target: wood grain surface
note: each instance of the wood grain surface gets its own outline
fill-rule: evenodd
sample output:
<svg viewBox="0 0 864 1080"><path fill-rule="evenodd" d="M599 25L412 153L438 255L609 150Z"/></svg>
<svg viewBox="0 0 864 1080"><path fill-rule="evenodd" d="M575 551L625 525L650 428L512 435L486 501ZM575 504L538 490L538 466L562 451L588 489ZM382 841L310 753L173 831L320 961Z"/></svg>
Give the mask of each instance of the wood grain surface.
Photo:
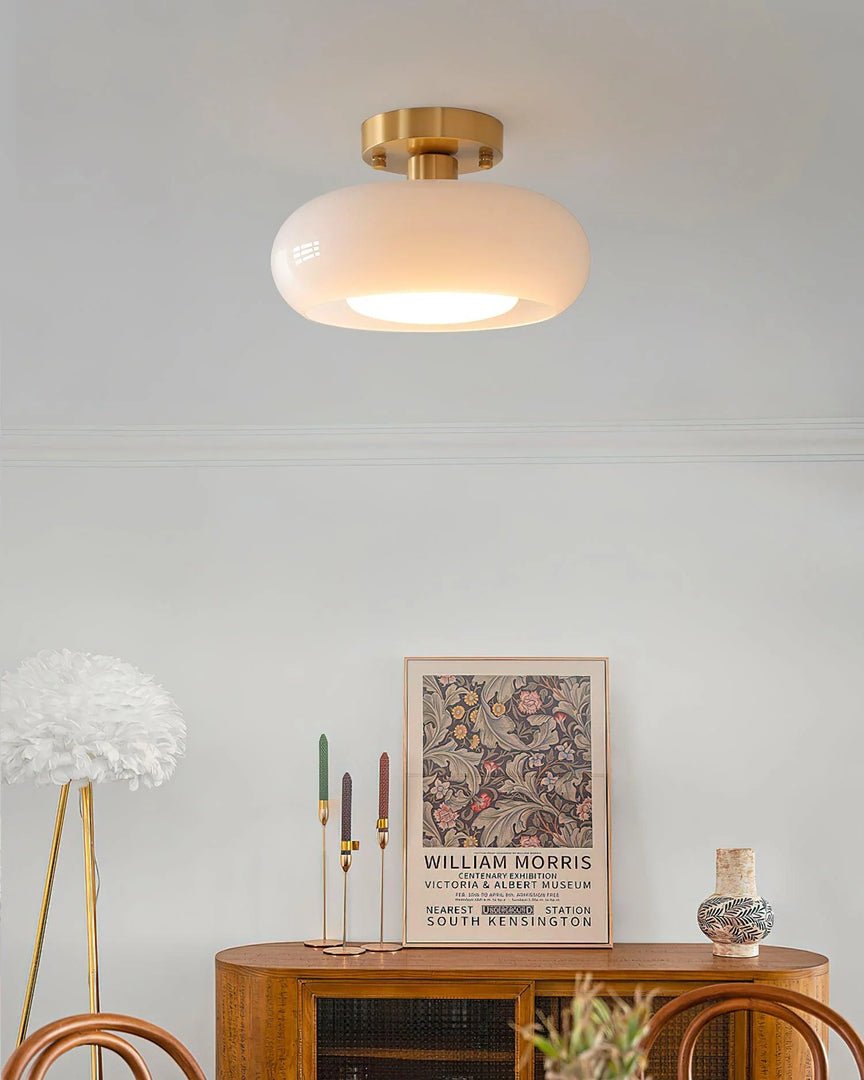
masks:
<svg viewBox="0 0 864 1080"><path fill-rule="evenodd" d="M757 958L714 958L711 944L619 944L610 949L454 949L412 948L396 953L368 953L355 957L332 957L296 942L255 944L224 950L216 956L216 1024L217 1080L316 1080L317 1036L316 1002L323 997L366 998L511 998L514 1022L531 1023L538 996L570 996L575 978L587 972L620 994L630 993L635 986L662 987L663 994L679 994L696 986L724 982L749 982L788 987L824 1001L827 996L828 960L820 954L781 947L763 946ZM808 1055L801 1035L774 1019L758 1013L749 1023L737 1021L732 1072L736 1080L804 1080L809 1074ZM533 1063L513 1047L514 1079L531 1080Z"/></svg>

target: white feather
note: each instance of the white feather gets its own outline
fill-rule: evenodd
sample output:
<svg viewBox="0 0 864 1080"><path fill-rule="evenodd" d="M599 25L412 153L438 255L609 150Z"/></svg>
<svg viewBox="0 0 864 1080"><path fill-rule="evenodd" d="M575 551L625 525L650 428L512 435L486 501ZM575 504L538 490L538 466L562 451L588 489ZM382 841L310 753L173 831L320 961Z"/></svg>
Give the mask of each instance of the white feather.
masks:
<svg viewBox="0 0 864 1080"><path fill-rule="evenodd" d="M0 777L7 783L27 782L64 784L68 781L126 780L134 790L140 783L153 787L169 779L185 749L186 728L175 701L151 677L117 658L65 650L45 650L23 661L15 672L6 673L0 682Z"/></svg>

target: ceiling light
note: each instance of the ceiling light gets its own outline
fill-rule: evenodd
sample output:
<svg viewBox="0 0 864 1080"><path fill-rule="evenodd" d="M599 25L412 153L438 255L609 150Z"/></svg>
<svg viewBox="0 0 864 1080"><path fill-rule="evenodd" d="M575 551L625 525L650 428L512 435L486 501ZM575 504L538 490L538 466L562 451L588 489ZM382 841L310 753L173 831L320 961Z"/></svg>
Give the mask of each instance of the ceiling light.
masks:
<svg viewBox="0 0 864 1080"><path fill-rule="evenodd" d="M536 323L559 314L577 298L587 281L590 259L587 238L578 221L563 206L534 191L495 184L456 183L457 175L492 168L502 157L503 129L499 120L485 114L455 108L416 108L378 114L362 124L362 155L374 168L408 175L409 184L367 184L334 191L304 204L285 221L274 242L271 259L272 274L282 297L301 314L312 321L351 328L398 331L446 331L487 329Z"/></svg>

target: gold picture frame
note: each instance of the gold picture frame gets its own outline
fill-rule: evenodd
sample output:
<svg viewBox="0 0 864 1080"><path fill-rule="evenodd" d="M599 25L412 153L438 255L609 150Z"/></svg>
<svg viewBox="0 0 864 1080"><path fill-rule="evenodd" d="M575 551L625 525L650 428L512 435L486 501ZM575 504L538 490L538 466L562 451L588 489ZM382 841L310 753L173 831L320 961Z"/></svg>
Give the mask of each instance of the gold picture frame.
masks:
<svg viewBox="0 0 864 1080"><path fill-rule="evenodd" d="M403 763L403 944L426 947L612 947L609 751L609 660L604 657L406 657L405 661Z"/></svg>

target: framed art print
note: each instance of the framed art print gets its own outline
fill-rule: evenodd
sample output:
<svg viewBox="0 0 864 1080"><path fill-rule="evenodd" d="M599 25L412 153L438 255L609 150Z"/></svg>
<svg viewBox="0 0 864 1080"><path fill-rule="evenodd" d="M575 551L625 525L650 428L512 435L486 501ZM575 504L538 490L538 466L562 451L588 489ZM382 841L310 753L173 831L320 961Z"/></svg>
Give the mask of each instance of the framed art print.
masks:
<svg viewBox="0 0 864 1080"><path fill-rule="evenodd" d="M608 660L601 658L411 658L405 660L405 816L403 941L407 946L612 946L610 884Z"/></svg>

